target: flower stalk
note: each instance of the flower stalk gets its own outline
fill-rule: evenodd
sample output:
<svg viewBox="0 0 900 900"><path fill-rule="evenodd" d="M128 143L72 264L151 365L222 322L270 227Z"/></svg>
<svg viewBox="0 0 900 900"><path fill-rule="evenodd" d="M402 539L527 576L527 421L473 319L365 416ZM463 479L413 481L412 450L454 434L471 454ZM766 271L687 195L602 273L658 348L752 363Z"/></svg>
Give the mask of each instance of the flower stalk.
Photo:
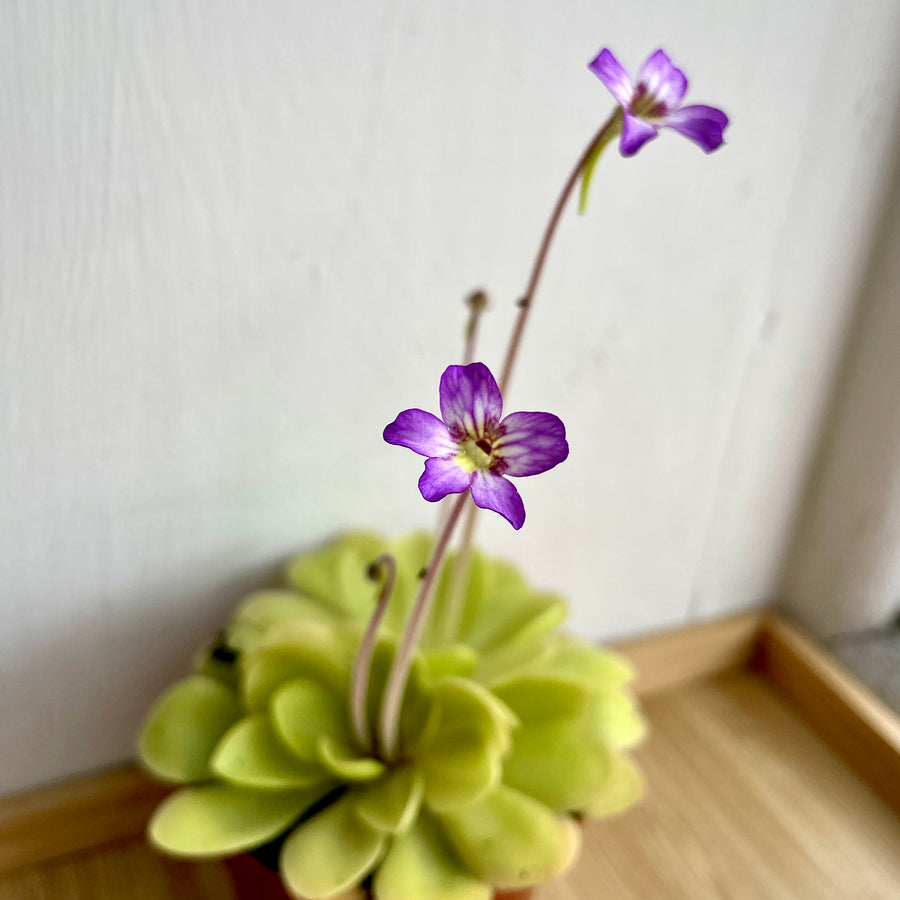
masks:
<svg viewBox="0 0 900 900"><path fill-rule="evenodd" d="M621 130L621 113L618 108L596 133L578 160L562 190L543 234L525 292L518 302L518 313L507 349L499 385L502 395L508 387L529 314L545 263L562 214L580 177L583 185L580 207L583 212L589 177L604 148ZM443 633L446 639L456 633L461 613L462 595L468 576L477 517L477 508L473 503L467 513L456 558L454 562ZM477 308L472 304L472 311L466 333L466 346L465 363L473 361L472 347L477 329ZM476 292L470 299L470 303L481 292Z"/></svg>
<svg viewBox="0 0 900 900"><path fill-rule="evenodd" d="M517 301L518 313L509 342L500 377L499 384L501 393L505 394L509 384L528 317L554 236L563 211L576 184L589 161L596 161L598 148L602 149L617 132L621 125L621 118L618 108L601 127L592 139L578 160L563 187L544 232L536 255L525 291L521 298Z"/></svg>
<svg viewBox="0 0 900 900"><path fill-rule="evenodd" d="M469 499L469 491L464 491L456 500L433 549L402 639L389 672L380 710L378 729L378 742L383 758L391 762L397 753L399 717L403 697L414 654L422 635L431 606L437 579L452 536L460 516Z"/></svg>
<svg viewBox="0 0 900 900"><path fill-rule="evenodd" d="M351 694L350 698L351 722L354 734L363 749L372 750L375 741L374 735L370 734L367 719L367 698L371 664L377 638L377 634L386 612L393 590L396 578L396 559L390 554L382 554L369 567L367 575L373 581L383 580L374 611L360 644L354 663L351 679Z"/></svg>
<svg viewBox="0 0 900 900"><path fill-rule="evenodd" d="M646 60L634 82L607 48L588 65L619 103L588 144L564 184L542 236L523 296L517 301L518 311L497 383L485 365L473 361L480 315L488 298L479 290L468 297L471 310L465 333L464 365L448 367L441 379L441 419L418 409L405 410L385 429L384 439L428 457L418 486L425 500L437 501L452 493L462 494L443 523L414 608L390 672L380 712L379 738L389 760L395 754L400 706L414 651L424 630L436 578L454 530L471 493L472 500L453 571L442 635L450 641L458 629L464 588L468 577L477 507L495 509L518 530L525 520L524 503L504 475L531 475L550 469L568 455L564 426L557 418L544 413L518 413L501 420L502 396L507 392L529 315L561 216L580 178L580 212L585 209L591 178L600 155L614 137L621 135L620 154L631 157L663 127L679 132L709 153L721 146L728 117L716 107L682 105L688 84L685 74L674 66L666 53L659 49Z"/></svg>

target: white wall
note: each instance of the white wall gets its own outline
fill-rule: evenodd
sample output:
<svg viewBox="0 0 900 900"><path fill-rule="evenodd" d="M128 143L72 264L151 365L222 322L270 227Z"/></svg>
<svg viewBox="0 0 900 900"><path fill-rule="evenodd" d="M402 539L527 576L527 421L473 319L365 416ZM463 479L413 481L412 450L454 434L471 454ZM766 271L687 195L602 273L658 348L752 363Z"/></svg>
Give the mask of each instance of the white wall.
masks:
<svg viewBox="0 0 900 900"><path fill-rule="evenodd" d="M864 288L857 323L848 346L826 428L813 469L799 525L788 560L782 592L785 605L813 631L833 635L883 623L900 610L900 374L900 156L898 152L892 190Z"/></svg>
<svg viewBox="0 0 900 900"><path fill-rule="evenodd" d="M436 407L438 376L460 354L461 298L479 284L495 297L481 356L496 365L546 215L571 164L610 107L610 98L584 65L606 43L632 68L661 43L692 77L692 101L721 104L733 118L726 149L710 157L670 133L629 161L612 154L601 164L588 217L566 219L542 286L508 408L552 409L567 422L573 453L558 471L521 483L529 520L518 535L497 517L483 518L479 535L488 550L522 560L535 580L572 597L574 625L585 634L612 637L763 601L774 593L872 237L898 106L900 7L892 0L853 3L792 0L747 3L579 0L480 3L106 0L9 0L0 6L0 569L0 791L13 790L127 757L142 711L234 601L292 552L352 524L395 532L434 521L414 487L421 461L381 442L381 429L403 407Z"/></svg>

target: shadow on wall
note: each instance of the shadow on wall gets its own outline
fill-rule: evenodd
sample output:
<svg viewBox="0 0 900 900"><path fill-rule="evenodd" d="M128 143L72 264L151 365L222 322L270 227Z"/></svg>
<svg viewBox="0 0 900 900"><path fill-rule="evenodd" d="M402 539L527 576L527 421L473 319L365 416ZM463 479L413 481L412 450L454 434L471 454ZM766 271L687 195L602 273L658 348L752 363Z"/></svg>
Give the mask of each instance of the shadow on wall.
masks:
<svg viewBox="0 0 900 900"><path fill-rule="evenodd" d="M189 671L193 655L212 636L229 611L249 592L278 583L285 557L238 570L223 559L195 561L187 575L183 571L148 586L136 584L133 590L116 597L114 604L105 598L69 610L66 615L47 622L40 638L29 644L27 651L4 660L1 691L6 718L0 734L0 758L5 762L0 777L0 795L118 763L133 757L137 732L151 702L169 684ZM29 775L23 784L22 773Z"/></svg>
<svg viewBox="0 0 900 900"><path fill-rule="evenodd" d="M884 623L896 608L900 594L900 360L900 142L898 138L893 176L861 289L856 320L846 348L783 575L781 593L783 606L820 637L862 629Z"/></svg>

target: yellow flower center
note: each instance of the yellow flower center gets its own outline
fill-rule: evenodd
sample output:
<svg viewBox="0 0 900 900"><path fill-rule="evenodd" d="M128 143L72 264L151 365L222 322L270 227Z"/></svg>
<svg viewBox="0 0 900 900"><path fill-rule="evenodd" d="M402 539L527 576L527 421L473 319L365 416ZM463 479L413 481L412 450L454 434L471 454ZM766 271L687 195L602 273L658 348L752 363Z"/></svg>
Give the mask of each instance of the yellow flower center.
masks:
<svg viewBox="0 0 900 900"><path fill-rule="evenodd" d="M469 473L479 470L490 469L495 461L491 444L485 437L477 440L469 438L462 444L454 460L465 472Z"/></svg>

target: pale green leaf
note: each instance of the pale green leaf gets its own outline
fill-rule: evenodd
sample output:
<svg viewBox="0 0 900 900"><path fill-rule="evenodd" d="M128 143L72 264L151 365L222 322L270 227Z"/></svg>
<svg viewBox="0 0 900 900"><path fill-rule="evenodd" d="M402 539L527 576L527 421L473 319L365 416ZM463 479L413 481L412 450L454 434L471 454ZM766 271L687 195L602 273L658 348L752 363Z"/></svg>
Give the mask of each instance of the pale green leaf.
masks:
<svg viewBox="0 0 900 900"><path fill-rule="evenodd" d="M578 811L598 793L608 779L611 767L610 752L599 741L591 740L584 722L576 720L556 719L544 719L533 725L527 724L516 733L512 752L505 761L503 776L504 782L540 801L557 812Z"/></svg>
<svg viewBox="0 0 900 900"><path fill-rule="evenodd" d="M639 769L631 760L621 754L612 754L610 770L607 780L587 804L579 810L592 817L607 817L619 814L630 807L639 800L644 791L644 781Z"/></svg>
<svg viewBox="0 0 900 900"><path fill-rule="evenodd" d="M360 755L351 749L348 736L335 737L331 734L321 734L316 743L317 756L325 769L340 780L351 782L362 782L371 781L381 776L385 770L384 763L374 758Z"/></svg>
<svg viewBox="0 0 900 900"><path fill-rule="evenodd" d="M647 727L634 699L621 691L610 690L596 695L592 703L591 721L592 733L614 748L628 748L637 745L646 735Z"/></svg>
<svg viewBox="0 0 900 900"><path fill-rule="evenodd" d="M419 812L424 790L424 781L421 773L415 767L408 765L397 769L379 781L360 790L357 795L356 807L358 815L374 828L380 831L402 834L410 828Z"/></svg>
<svg viewBox="0 0 900 900"><path fill-rule="evenodd" d="M321 765L301 761L289 752L282 743L264 714L255 714L240 721L231 727L218 744L212 757L211 766L214 773L231 782L247 787L262 789L287 789L311 786L326 781L329 777Z"/></svg>
<svg viewBox="0 0 900 900"><path fill-rule="evenodd" d="M475 671L479 658L477 651L467 645L461 644L454 644L428 650L424 655L427 670L432 678L436 679L448 675L454 675L467 678Z"/></svg>
<svg viewBox="0 0 900 900"><path fill-rule="evenodd" d="M593 706L594 698L587 687L577 681L551 675L534 675L526 674L495 687L494 694L509 707L523 723L531 723L550 718L578 718Z"/></svg>
<svg viewBox="0 0 900 900"><path fill-rule="evenodd" d="M525 646L557 628L566 618L568 614L567 604L562 598L552 595L539 595L535 594L507 617L505 623L485 638L481 648L486 652L502 647Z"/></svg>
<svg viewBox="0 0 900 900"><path fill-rule="evenodd" d="M442 827L468 870L478 879L501 888L519 888L547 881L564 871L575 859L580 847L581 833L573 819L554 814L550 809L536 800L505 785L500 785L482 800L463 808L442 814Z"/></svg>
<svg viewBox="0 0 900 900"><path fill-rule="evenodd" d="M353 636L344 629L313 622L281 624L269 632L261 645L252 651L241 656L242 680L242 695L247 709L252 712L264 711L273 692L288 681L298 678L312 678L330 686L338 693L349 691L349 672L355 645Z"/></svg>
<svg viewBox="0 0 900 900"><path fill-rule="evenodd" d="M243 713L236 692L217 680L203 675L194 675L174 685L158 700L151 710L139 738L138 752L142 763L155 775L165 780L180 783L202 780L210 776L209 764L214 748L226 731Z"/></svg>
<svg viewBox="0 0 900 900"><path fill-rule="evenodd" d="M497 745L484 730L442 731L440 740L434 742L421 759L420 764L425 780L425 801L430 808L439 812L464 806L484 796L499 783L503 772L502 757Z"/></svg>
<svg viewBox="0 0 900 900"><path fill-rule="evenodd" d="M506 752L510 745L512 731L518 724L518 719L509 707L485 687L471 680L454 676L446 676L433 684L432 692L434 700L440 707L440 722L432 744L439 744L446 741L448 735L463 731L476 730L484 734L490 744L497 747L501 754Z"/></svg>
<svg viewBox="0 0 900 900"><path fill-rule="evenodd" d="M375 535L357 532L347 535L318 550L299 556L289 563L286 574L289 584L301 593L316 599L339 615L367 619L373 610L379 587L367 577L368 567L386 548L385 540Z"/></svg>
<svg viewBox="0 0 900 900"><path fill-rule="evenodd" d="M388 853L375 876L375 893L379 900L489 900L494 894L490 886L473 878L460 864L455 853L436 825L429 818L422 816L409 833L394 840Z"/></svg>
<svg viewBox="0 0 900 900"><path fill-rule="evenodd" d="M254 648L273 626L286 622L315 622L334 623L335 613L316 600L287 590L263 590L249 595L238 607L227 629L227 641L229 646L240 651L247 651Z"/></svg>
<svg viewBox="0 0 900 900"><path fill-rule="evenodd" d="M281 852L280 865L282 877L291 892L309 900L322 900L333 897L359 883L372 869L383 855L387 844L387 837L357 816L351 798L345 797L296 828L288 837Z"/></svg>
<svg viewBox="0 0 900 900"><path fill-rule="evenodd" d="M300 759L312 762L320 760L318 741L323 736L329 736L343 742L349 741L350 735L346 703L335 693L317 681L310 679L296 679L280 687L272 696L270 707L271 720L280 739Z"/></svg>
<svg viewBox="0 0 900 900"><path fill-rule="evenodd" d="M567 677L580 680L594 691L605 691L622 686L633 680L635 671L631 663L618 654L578 639L565 636L559 636L557 645L547 660L542 663L542 670L560 677Z"/></svg>
<svg viewBox="0 0 900 900"><path fill-rule="evenodd" d="M211 783L181 789L167 798L155 811L148 828L149 839L159 849L173 855L194 858L227 856L260 846L280 834L323 794L322 787L280 792L250 790L220 783Z"/></svg>

